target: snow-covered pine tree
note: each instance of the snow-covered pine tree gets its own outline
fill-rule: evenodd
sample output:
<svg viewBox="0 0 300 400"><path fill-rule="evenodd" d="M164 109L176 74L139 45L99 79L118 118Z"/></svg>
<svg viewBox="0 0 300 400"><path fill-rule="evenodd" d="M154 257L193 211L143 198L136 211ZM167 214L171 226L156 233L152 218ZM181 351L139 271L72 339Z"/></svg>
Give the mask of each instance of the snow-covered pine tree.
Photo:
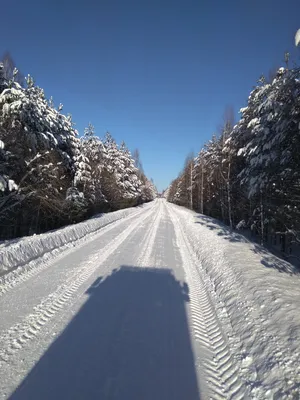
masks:
<svg viewBox="0 0 300 400"><path fill-rule="evenodd" d="M194 209L198 211L203 214L204 196L204 179L206 172L204 160L204 151L202 148L201 150L195 158L194 162L193 173L193 201Z"/></svg>
<svg viewBox="0 0 300 400"><path fill-rule="evenodd" d="M17 205L20 200L18 193L18 187L12 179L10 179L11 173L11 169L10 154L5 149L4 143L0 139L0 225L2 228L1 237L5 234L8 236L13 235L13 230L11 225L5 227L4 222L8 220L13 214L14 209Z"/></svg>
<svg viewBox="0 0 300 400"><path fill-rule="evenodd" d="M141 193L142 191L141 197L141 201L144 202L148 202L153 200L157 197L158 193L157 189L154 183L150 178L150 180L143 174L142 173L141 180L142 184Z"/></svg>
<svg viewBox="0 0 300 400"><path fill-rule="evenodd" d="M151 201L156 198L158 193L155 185L153 181L148 179L145 174L140 156L139 150L135 149L132 156L137 171L137 175L142 184L141 187L141 192L140 201L143 202L147 202Z"/></svg>
<svg viewBox="0 0 300 400"><path fill-rule="evenodd" d="M84 191L90 203L91 213L99 212L105 208L105 198L102 192L101 184L101 175L107 158L106 149L101 140L96 136L94 127L90 122L88 126L89 127L85 128L84 135L81 141L81 151L84 156L88 159L88 163L90 167L90 176L88 181L84 189Z"/></svg>
<svg viewBox="0 0 300 400"><path fill-rule="evenodd" d="M6 79L8 83L9 81L13 80L18 83L22 86L25 86L25 81L24 77L22 73L16 69L16 66L14 61L10 53L6 51L2 57L2 61L1 62L3 66L5 79Z"/></svg>
<svg viewBox="0 0 300 400"><path fill-rule="evenodd" d="M70 222L78 221L96 212L128 206L153 199L156 190L154 186L134 164L134 160L125 145L120 149L109 133L107 133L104 143L96 136L92 124L86 129L84 137L80 140L70 115L66 116L62 113L63 106L61 104L55 109L53 99L47 100L43 90L37 86L29 74L26 79L27 86L23 87L17 82L18 72L15 68L9 76L5 73L4 65L0 63L0 182L0 210L3 226L10 226L10 230L0 231L0 237L5 238L20 236L48 230Z"/></svg>
<svg viewBox="0 0 300 400"><path fill-rule="evenodd" d="M121 143L119 159L122 166L121 171L122 176L121 179L124 190L124 199L131 200L127 203L132 203L132 205L137 204L141 196L142 183L139 178L139 170L135 167L135 163L127 147L126 146L125 141Z"/></svg>
<svg viewBox="0 0 300 400"><path fill-rule="evenodd" d="M104 195L110 206L112 210L120 208L118 207L123 198L124 192L122 182L122 166L119 158L120 154L118 146L111 134L107 132L103 143L105 149L106 159L101 174L101 180L102 190Z"/></svg>
<svg viewBox="0 0 300 400"><path fill-rule="evenodd" d="M49 106L42 89L36 86L32 78L27 76L27 88L23 88L16 82L12 81L9 87L4 88L0 95L0 123L1 139L5 144L7 150L11 155L14 165L12 178L19 187L18 191L22 199L22 212L16 224L20 226L15 235L27 234L33 230L37 231L48 229L61 223L65 220L66 216L63 212L67 187L73 187L75 174L79 167L76 163L79 155L79 147L80 143L77 137L77 133L70 118L63 115L57 110ZM61 206L56 206L59 201ZM58 208L62 213L57 213Z"/></svg>
<svg viewBox="0 0 300 400"><path fill-rule="evenodd" d="M268 93L260 96L258 105L254 113L254 117L249 125L253 137L242 151L247 164L240 174L243 183L247 184L249 197L260 199L259 212L255 215L260 215L260 228L265 230L282 231L294 230L295 225L299 225L300 219L296 204L292 201L299 193L299 187L300 177L298 172L299 168L299 138L300 104L299 98L300 88L300 75L298 67L292 70L280 68L274 80L268 87Z"/></svg>

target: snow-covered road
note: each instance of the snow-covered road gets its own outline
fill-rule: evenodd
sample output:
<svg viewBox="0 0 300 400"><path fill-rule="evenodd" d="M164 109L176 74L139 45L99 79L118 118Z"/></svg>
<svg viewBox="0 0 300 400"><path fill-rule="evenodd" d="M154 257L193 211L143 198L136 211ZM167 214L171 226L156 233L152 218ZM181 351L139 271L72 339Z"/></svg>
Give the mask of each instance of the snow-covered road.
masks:
<svg viewBox="0 0 300 400"><path fill-rule="evenodd" d="M197 214L158 200L101 228L86 240L76 242L76 246L61 253L49 262L23 272L11 272L13 278L4 280L0 292L0 399L24 400L79 399L161 400L176 399L246 399L299 398L299 360L297 350L300 344L299 297L299 277L295 274L282 274L260 263L261 255L252 251L251 244L237 239L238 235L219 235L220 228ZM281 314L273 296L285 295L285 287L289 290L289 297L280 299ZM248 262L246 272L241 267L241 262ZM265 291L258 287L265 282ZM268 286L265 279L270 279L272 284ZM236 261L234 254L241 258ZM251 276L249 268L254 270Z"/></svg>

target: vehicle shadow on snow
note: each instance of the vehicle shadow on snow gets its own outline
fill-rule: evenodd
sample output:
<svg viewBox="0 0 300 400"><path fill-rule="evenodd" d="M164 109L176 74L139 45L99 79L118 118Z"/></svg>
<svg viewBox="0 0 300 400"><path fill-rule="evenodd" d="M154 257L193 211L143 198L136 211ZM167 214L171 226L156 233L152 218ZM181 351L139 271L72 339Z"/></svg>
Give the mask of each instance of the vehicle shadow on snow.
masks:
<svg viewBox="0 0 300 400"><path fill-rule="evenodd" d="M216 232L218 236L233 243L236 242L247 243L251 243L253 245L253 249L251 251L261 256L261 264L265 267L274 269L281 273L286 273L290 275L299 275L300 271L299 266L293 264L280 258L281 254L272 249L268 249L256 243L250 239L246 238L242 233L238 233L232 230L221 222L211 217L200 215L196 217L198 219L196 223Z"/></svg>
<svg viewBox="0 0 300 400"><path fill-rule="evenodd" d="M187 285L176 281L170 270L166 269L123 266L104 279L99 276L87 291L88 299L59 337L48 349L21 384L11 396L11 400L93 399L152 400L200 399L185 308L185 302L189 301Z"/></svg>

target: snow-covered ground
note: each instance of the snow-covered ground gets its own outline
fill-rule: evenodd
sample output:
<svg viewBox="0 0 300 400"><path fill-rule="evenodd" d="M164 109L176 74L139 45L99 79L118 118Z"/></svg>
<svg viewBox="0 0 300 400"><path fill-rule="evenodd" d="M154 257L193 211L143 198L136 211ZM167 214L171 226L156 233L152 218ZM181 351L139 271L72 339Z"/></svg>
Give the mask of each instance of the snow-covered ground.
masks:
<svg viewBox="0 0 300 400"><path fill-rule="evenodd" d="M29 268L25 258L20 259L20 267L14 260L13 271L2 277L0 296L0 399L128 399L284 399L298 399L300 395L300 303L299 276L293 267L207 217L167 203L163 198L138 209L121 211L115 219L101 225L97 219L88 221L82 225L84 233L68 235L75 226L44 235L41 256L47 253L47 263L36 252L34 262L29 255ZM25 238L17 243L5 244L0 250L22 253L22 245L41 238ZM47 238L51 241L51 235L56 235L52 242L59 245L48 249ZM68 236L77 246L68 247Z"/></svg>
<svg viewBox="0 0 300 400"><path fill-rule="evenodd" d="M256 244L250 242L242 236L231 232L226 227L212 219L173 205L177 218L177 225L180 226L191 247L193 253L198 261L197 268L214 305L215 312L227 336L235 361L241 372L242 379L250 389L251 397L261 399L300 399L300 275L298 270L290 264L276 257Z"/></svg>
<svg viewBox="0 0 300 400"><path fill-rule="evenodd" d="M49 232L44 234L29 236L0 243L0 277L13 270L18 269L14 274L15 276L20 274L24 269L29 270L46 261L50 260L67 249L76 246L80 240L84 240L91 239L90 235L97 233L101 228L125 217L135 215L145 208L149 207L149 203L138 207L125 209L105 214L101 214L86 221ZM5 278L0 279L1 284Z"/></svg>

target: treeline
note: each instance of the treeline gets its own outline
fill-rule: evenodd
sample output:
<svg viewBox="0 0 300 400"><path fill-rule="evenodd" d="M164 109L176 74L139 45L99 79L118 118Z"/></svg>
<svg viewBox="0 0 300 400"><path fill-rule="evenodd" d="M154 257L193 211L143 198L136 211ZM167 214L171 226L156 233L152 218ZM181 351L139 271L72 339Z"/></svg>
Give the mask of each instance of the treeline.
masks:
<svg viewBox="0 0 300 400"><path fill-rule="evenodd" d="M78 222L99 212L113 210L137 205L152 200L156 195L156 189L152 181L148 180L142 169L137 150L134 159L124 142L119 146L108 132L103 140L96 136L93 127L90 123L80 139L70 115L66 116L62 112L62 104L55 108L52 99L46 99L43 89L35 85L31 76L25 78L14 68L12 60L7 58L0 65L0 239L7 239L35 233L39 233L71 223Z"/></svg>
<svg viewBox="0 0 300 400"><path fill-rule="evenodd" d="M234 125L232 118L226 118L219 135L214 135L195 158L187 159L183 171L171 184L166 193L167 199L171 202L193 209L206 215L214 217L234 228L247 230L263 244L275 246L287 254L296 253L300 239L300 72L300 68L279 68L272 80L268 83L263 76L249 95L247 107L240 109L241 117L238 123Z"/></svg>

